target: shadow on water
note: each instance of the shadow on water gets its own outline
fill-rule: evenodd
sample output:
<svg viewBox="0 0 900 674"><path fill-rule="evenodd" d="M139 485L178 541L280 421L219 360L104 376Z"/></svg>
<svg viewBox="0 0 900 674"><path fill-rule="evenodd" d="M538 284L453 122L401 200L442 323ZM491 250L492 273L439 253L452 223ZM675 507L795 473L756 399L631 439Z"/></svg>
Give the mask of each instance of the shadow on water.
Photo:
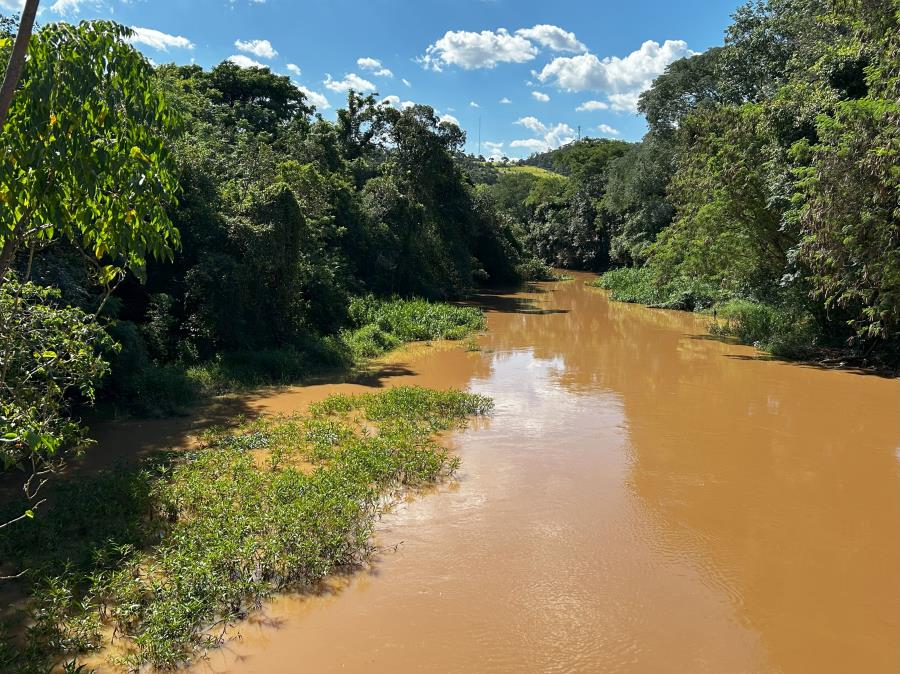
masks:
<svg viewBox="0 0 900 674"><path fill-rule="evenodd" d="M473 296L471 303L489 312L537 315L562 314L569 313L568 309L557 309L540 306L533 298L522 296L511 291L507 293L502 291L495 291L491 292L483 292ZM539 292L545 293L550 292L540 288Z"/></svg>

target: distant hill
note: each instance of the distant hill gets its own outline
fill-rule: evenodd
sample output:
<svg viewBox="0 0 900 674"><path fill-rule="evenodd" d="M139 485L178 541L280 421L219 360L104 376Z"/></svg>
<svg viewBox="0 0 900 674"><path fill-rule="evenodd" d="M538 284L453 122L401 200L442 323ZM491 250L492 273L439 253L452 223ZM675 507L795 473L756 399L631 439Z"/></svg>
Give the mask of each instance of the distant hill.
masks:
<svg viewBox="0 0 900 674"><path fill-rule="evenodd" d="M557 149L534 154L520 162L520 165L538 168L567 176L576 175L582 176L604 174L606 166L610 160L622 155L632 144L618 140L585 138L568 144Z"/></svg>

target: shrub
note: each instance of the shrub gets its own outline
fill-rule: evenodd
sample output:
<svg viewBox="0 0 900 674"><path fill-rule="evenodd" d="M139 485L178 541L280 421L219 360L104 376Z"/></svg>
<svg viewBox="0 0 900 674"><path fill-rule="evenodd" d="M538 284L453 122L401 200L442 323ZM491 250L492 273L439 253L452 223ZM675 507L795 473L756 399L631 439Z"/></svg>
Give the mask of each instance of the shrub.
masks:
<svg viewBox="0 0 900 674"><path fill-rule="evenodd" d="M590 283L590 285L610 290L610 297L615 301L619 301L644 304L652 307L676 309L692 311L709 307L721 298L721 292L700 279L691 279L679 277L663 283L653 268L646 267L628 267L608 271Z"/></svg>
<svg viewBox="0 0 900 674"><path fill-rule="evenodd" d="M484 329L485 323L483 313L476 308L458 306L446 303L434 303L419 299L405 300L396 298L388 301L380 300L372 296L354 298L351 302L349 313L356 330L345 332L343 337L346 344L357 358L368 358L376 356L404 342L440 339L459 340L474 332Z"/></svg>
<svg viewBox="0 0 900 674"><path fill-rule="evenodd" d="M716 316L724 322L715 321L709 330L714 334L733 336L743 343L752 345L778 356L793 358L801 358L808 355L816 347L818 335L813 316L799 309L784 308L748 300L738 299L716 304Z"/></svg>

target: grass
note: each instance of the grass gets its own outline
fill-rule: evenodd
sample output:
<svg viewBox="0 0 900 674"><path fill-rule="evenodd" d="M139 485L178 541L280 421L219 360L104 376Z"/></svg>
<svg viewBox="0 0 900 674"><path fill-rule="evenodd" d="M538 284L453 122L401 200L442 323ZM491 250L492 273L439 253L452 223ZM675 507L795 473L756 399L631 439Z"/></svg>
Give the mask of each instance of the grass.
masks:
<svg viewBox="0 0 900 674"><path fill-rule="evenodd" d="M143 416L167 416L183 413L199 399L259 386L295 384L321 374L349 371L408 342L440 339L461 340L485 328L484 314L478 309L418 299L399 299L383 300L370 296L354 298L350 305L351 327L337 335L309 337L286 348L225 352L211 360L191 365L179 363L149 364L119 375L116 403L132 413Z"/></svg>
<svg viewBox="0 0 900 674"><path fill-rule="evenodd" d="M458 306L446 303L434 303L419 299L406 300L402 299L381 300L371 296L354 298L351 302L349 312L354 328L342 333L341 338L357 363L381 355L405 342L435 340L439 339L460 340L485 328L484 314L479 309Z"/></svg>
<svg viewBox="0 0 900 674"><path fill-rule="evenodd" d="M189 661L201 649L221 644L224 626L247 615L274 592L311 588L332 572L365 564L372 550L372 528L387 498L396 491L441 480L455 471L459 462L434 440L437 432L465 425L467 417L491 413L491 399L468 393L406 387L358 396L332 396L311 407L307 415L254 421L232 431L210 431L197 451L138 470L112 472L60 485L50 508L14 529L0 532L0 554L15 569L24 568L33 587L28 613L14 619L29 626L22 638L0 637L0 668L5 672L42 673L55 663L67 661L74 672L77 655L108 644L112 633L124 646L119 664L133 669L149 665L173 669Z"/></svg>
<svg viewBox="0 0 900 674"><path fill-rule="evenodd" d="M819 335L813 317L801 309L780 307L747 299L723 299L720 292L699 282L679 281L666 284L658 283L651 268L620 268L607 272L589 284L594 286L609 289L612 300L644 304L655 307L705 312L716 316L710 327L710 334L733 337L742 343L751 345L777 356L793 359L801 359L811 356L818 348Z"/></svg>
<svg viewBox="0 0 900 674"><path fill-rule="evenodd" d="M755 346L774 355L789 358L806 358L816 350L818 339L817 330L812 316L801 311L782 308L768 304L741 299L736 299L720 303L715 306L715 319L710 328L710 332L714 334L734 337L743 343Z"/></svg>
<svg viewBox="0 0 900 674"><path fill-rule="evenodd" d="M498 166L497 170L502 173L526 173L540 178L558 180L563 181L567 180L566 176L560 174L550 170L535 166L527 165L516 165L512 166Z"/></svg>
<svg viewBox="0 0 900 674"><path fill-rule="evenodd" d="M665 283L660 283L652 269L647 267L618 268L607 272L588 284L609 290L611 299L618 301L643 304L653 307L694 311L709 307L721 299L720 294L716 289L701 282L688 279L678 279Z"/></svg>

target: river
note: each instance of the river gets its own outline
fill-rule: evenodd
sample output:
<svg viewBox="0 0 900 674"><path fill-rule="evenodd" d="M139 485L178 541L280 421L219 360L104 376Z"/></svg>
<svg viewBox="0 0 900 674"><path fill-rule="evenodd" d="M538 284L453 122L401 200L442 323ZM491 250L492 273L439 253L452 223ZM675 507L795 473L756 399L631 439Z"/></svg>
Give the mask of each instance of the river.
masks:
<svg viewBox="0 0 900 674"><path fill-rule="evenodd" d="M784 363L707 336L703 317L611 302L580 275L573 281L532 286L524 292L482 296L489 327L478 352L424 347L401 353L369 383L378 387L402 384L464 388L494 397L497 414L447 439L463 461L459 479L401 503L384 517L377 536L383 551L370 569L336 581L316 596L280 597L235 630L242 635L194 667L195 673L418 672L839 673L900 673L900 380ZM252 408L268 412L294 411L331 392L362 390L362 385L305 386L254 400Z"/></svg>

